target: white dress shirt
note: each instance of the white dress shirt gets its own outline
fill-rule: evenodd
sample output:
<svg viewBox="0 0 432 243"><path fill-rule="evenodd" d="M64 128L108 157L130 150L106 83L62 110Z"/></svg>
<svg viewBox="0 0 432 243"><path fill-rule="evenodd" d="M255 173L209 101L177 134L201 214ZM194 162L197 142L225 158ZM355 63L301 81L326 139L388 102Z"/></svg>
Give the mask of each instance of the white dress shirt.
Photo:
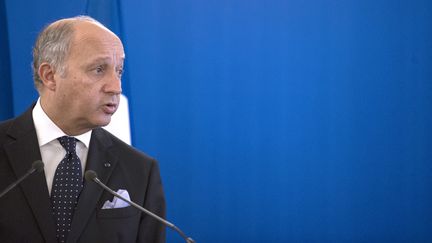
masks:
<svg viewBox="0 0 432 243"><path fill-rule="evenodd" d="M64 136L68 136L49 118L40 105L40 98L39 98L32 112L33 119L36 131L42 159L44 166L44 171L47 183L49 194L51 191L54 175L57 167L66 154L66 150L61 145L57 138ZM90 131L74 137L78 140L76 148L77 154L81 161L83 174L85 168L90 140L92 131Z"/></svg>

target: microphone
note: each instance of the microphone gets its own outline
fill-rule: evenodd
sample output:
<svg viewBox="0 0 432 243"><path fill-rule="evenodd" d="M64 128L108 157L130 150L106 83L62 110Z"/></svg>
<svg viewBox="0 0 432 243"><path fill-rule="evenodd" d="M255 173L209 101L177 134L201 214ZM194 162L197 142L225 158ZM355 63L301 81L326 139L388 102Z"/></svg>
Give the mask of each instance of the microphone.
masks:
<svg viewBox="0 0 432 243"><path fill-rule="evenodd" d="M88 181L92 181L94 182L113 195L128 203L143 212L157 220L162 223L166 226L172 229L178 233L186 242L187 243L195 243L195 241L191 238L185 235L178 227L166 220L153 213L137 204L131 201L126 199L114 191L99 180L95 171L91 170L87 170L84 175L87 182Z"/></svg>
<svg viewBox="0 0 432 243"><path fill-rule="evenodd" d="M35 172L39 172L43 171L44 167L44 163L40 160L39 160L32 162L32 167L21 177L16 181L10 185L0 193L0 198L2 197L15 187L22 181L30 175Z"/></svg>

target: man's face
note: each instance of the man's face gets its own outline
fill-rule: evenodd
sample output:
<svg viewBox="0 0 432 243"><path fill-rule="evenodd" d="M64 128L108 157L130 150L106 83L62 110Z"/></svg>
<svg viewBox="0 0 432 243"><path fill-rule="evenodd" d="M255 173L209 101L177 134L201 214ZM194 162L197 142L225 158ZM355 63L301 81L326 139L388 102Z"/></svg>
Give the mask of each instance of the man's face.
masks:
<svg viewBox="0 0 432 243"><path fill-rule="evenodd" d="M70 52L66 59L64 64L65 70L65 74L55 73L56 85L56 90L54 99L57 116L61 116L62 126L69 131L87 131L96 127L107 125L110 121L112 115L118 108L121 91L121 75L123 70L124 52L121 41L113 34L105 29L95 24L86 22L78 24L71 44Z"/></svg>

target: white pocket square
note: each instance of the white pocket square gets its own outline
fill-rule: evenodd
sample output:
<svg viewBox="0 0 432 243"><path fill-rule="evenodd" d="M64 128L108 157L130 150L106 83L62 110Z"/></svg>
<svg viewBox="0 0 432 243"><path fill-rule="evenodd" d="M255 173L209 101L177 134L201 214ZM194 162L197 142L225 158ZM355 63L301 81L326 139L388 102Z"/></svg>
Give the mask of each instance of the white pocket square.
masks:
<svg viewBox="0 0 432 243"><path fill-rule="evenodd" d="M104 204L102 208L103 209L109 209L122 208L130 206L130 204L115 196L112 201L107 200ZM117 192L119 195L128 200L130 200L129 194L127 190L121 189L120 188Z"/></svg>

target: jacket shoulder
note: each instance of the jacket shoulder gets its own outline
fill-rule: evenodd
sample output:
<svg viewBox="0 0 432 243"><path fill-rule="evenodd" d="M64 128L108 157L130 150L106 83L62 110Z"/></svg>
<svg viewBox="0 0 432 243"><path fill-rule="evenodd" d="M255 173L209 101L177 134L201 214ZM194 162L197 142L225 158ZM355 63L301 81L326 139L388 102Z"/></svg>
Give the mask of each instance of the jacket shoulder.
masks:
<svg viewBox="0 0 432 243"><path fill-rule="evenodd" d="M117 137L106 130L102 128L99 128L94 130L96 136L101 137L105 137L103 138L113 143L111 145L118 155L125 156L125 158L136 160L141 160L150 163L154 163L155 159L149 155L126 143Z"/></svg>

